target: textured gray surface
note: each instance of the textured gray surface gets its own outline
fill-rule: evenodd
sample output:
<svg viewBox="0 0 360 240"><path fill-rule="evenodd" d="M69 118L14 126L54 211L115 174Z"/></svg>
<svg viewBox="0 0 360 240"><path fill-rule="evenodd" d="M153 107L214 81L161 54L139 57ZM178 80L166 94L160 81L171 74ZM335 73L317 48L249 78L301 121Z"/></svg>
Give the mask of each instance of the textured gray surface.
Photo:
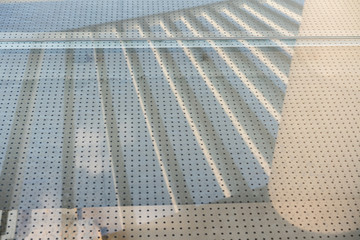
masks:
<svg viewBox="0 0 360 240"><path fill-rule="evenodd" d="M0 53L0 169L1 239L283 239L360 239L359 144L359 73L360 53L358 39L324 40L329 36L356 36L359 26L359 2L350 0L330 1L321 9L317 1L307 1L301 18L303 3L294 0L286 1L228 1L174 12L170 14L159 14L120 21L113 19L109 22L73 29L75 35L83 32L86 40L100 33L113 34L108 36L117 38L131 32L139 41L115 43L74 41L66 43L48 42L59 37L58 33L49 33L45 27L41 43L2 43ZM320 33L323 38L290 42L268 37L293 35L308 36ZM235 39L228 42L213 40L214 36L253 36L269 38L258 42ZM37 31L38 25L32 30L24 19L16 22L5 16L6 20L25 30ZM20 13L29 4L41 6L52 2L18 3ZM141 41L153 37L175 38L169 42ZM208 39L194 42L179 40L185 36ZM76 1L53 2L69 8ZM42 22L51 28L58 26L52 21ZM10 26L3 31L6 40ZM23 31L16 38L27 36ZM108 5L107 1L96 4Z"/></svg>

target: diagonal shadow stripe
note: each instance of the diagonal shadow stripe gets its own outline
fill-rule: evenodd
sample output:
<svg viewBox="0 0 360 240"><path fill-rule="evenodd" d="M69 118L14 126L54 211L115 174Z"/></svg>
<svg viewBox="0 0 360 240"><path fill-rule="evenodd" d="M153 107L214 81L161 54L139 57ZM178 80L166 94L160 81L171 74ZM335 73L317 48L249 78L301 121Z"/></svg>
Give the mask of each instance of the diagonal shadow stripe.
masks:
<svg viewBox="0 0 360 240"><path fill-rule="evenodd" d="M280 80L280 84L271 79L268 79L275 85L280 88L286 88L286 86L288 79L286 75L277 65L272 62L272 60L267 58L263 52L263 49L259 48L250 47L246 46L249 45L244 41L239 41L254 57L258 59L257 63L258 62L265 66L265 67L277 77L277 80ZM231 22L221 14L213 9L209 9L208 12L210 14L206 14L207 21L215 21L214 25L216 25L219 31L226 32L229 30L224 29L222 25L217 23L218 22L224 23L229 28L233 31L238 28L233 21ZM283 54L284 49L279 48L278 53ZM288 62L290 66L290 59L285 58L283 62Z"/></svg>
<svg viewBox="0 0 360 240"><path fill-rule="evenodd" d="M106 132L108 143L109 148L110 148L113 179L116 187L115 191L119 202L119 206L131 206L133 203L131 195L130 186L126 170L126 166L120 139L118 125L117 127L116 114L113 105L113 101L111 91L107 74L108 70L105 62L103 49L95 49L94 53L96 62L97 70L97 76L103 112L106 128Z"/></svg>
<svg viewBox="0 0 360 240"><path fill-rule="evenodd" d="M218 90L223 88L225 86L229 87L228 88L234 90L230 92L238 92L226 81L219 85L215 86L212 82L212 77L210 73L217 69L216 65L212 64L210 67L200 63L201 61L197 61L193 53L195 50L188 48L184 48L185 53L199 73L200 77L205 81L208 87L213 93L217 100L220 105L224 105L224 111L229 118L236 129L242 137L249 149L251 149L254 155L259 163L263 168L266 174L269 175L270 171L270 167L267 161L268 161L259 150L252 140L250 140L251 136L248 135L248 131L240 124L238 116L235 116L234 111L233 112L225 99L228 94L223 94ZM247 105L240 96L240 98L236 100L241 103L247 107ZM206 55L203 50L197 50L201 52L200 56ZM166 26L164 26L168 24L163 23L164 30L168 31ZM247 110L251 113L253 112L250 109ZM262 129L268 132L266 128ZM211 61L208 57L208 62ZM257 118L255 115L255 121ZM216 50L219 51L218 47ZM272 148L269 148L270 151Z"/></svg>
<svg viewBox="0 0 360 240"><path fill-rule="evenodd" d="M171 142L167 134L165 125L162 120L155 100L147 81L138 56L135 49L131 49L125 50L128 63L131 67L129 69L133 75L134 81L136 81L137 89L139 100L144 107L144 114L148 121L152 120L149 127L148 125L149 134L152 135L155 141L153 144L159 152L159 164L164 166L164 170L163 174L167 174L169 178L169 184L176 199L177 204L194 204L191 194L186 184L185 176L180 167Z"/></svg>
<svg viewBox="0 0 360 240"><path fill-rule="evenodd" d="M258 123L251 127L247 127L245 130L246 132L244 137L246 142L246 136L249 136L258 147L261 153L265 158L268 162L272 155L272 150L275 143L275 140L272 135L268 130L258 119L254 112L249 108L248 104L238 92L224 76L211 76L210 73L221 73L221 72L216 65L212 60L211 57L206 57L206 61L197 61L198 66L203 69L203 73L204 72L214 88L216 89L222 97L222 102L226 102L230 109L236 117L237 122L232 124L237 124L244 125L249 122L254 123ZM196 48L191 49L194 55L207 56L207 53L202 49ZM264 142L260 149L259 145L262 141ZM246 113L244 114L240 114L239 109L241 109L241 113ZM266 148L269 152L265 152Z"/></svg>
<svg viewBox="0 0 360 240"><path fill-rule="evenodd" d="M197 98L194 92L187 82L186 78L180 74L181 72L168 49L153 49L153 51L157 51L160 56L162 61L158 64L166 64L169 76L168 81L172 81L178 91L176 97L181 100L186 105L184 106L179 103L182 109L185 107L190 114L192 120L189 124L191 128L195 127L200 134L201 139L197 139L200 147L204 150L205 147L209 154L204 154L204 156L211 159L219 170L225 184L229 189L231 194L235 194L242 191L244 197L248 191L251 191L235 163L233 158L223 145L221 138L214 128L211 122L201 104Z"/></svg>
<svg viewBox="0 0 360 240"><path fill-rule="evenodd" d="M74 49L67 49L65 55L66 53L66 70L65 74L64 95L64 122L63 129L64 133L63 137L62 154L62 160L61 164L62 168L62 197L61 202L62 208L75 208L76 205L75 200L75 172L74 174L75 163L74 153L75 137L74 100L75 83L74 78Z"/></svg>

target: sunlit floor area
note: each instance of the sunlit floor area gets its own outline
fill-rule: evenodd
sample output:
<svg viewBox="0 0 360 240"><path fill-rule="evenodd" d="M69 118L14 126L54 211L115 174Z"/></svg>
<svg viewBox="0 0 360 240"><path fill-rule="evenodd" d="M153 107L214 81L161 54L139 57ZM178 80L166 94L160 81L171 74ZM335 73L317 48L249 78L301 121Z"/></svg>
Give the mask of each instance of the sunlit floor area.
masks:
<svg viewBox="0 0 360 240"><path fill-rule="evenodd" d="M131 1L123 0L85 1L81 0L21 1L6 0L0 3L0 239L307 239L360 239L360 2L355 0L330 0L325 3L314 0L269 0Z"/></svg>

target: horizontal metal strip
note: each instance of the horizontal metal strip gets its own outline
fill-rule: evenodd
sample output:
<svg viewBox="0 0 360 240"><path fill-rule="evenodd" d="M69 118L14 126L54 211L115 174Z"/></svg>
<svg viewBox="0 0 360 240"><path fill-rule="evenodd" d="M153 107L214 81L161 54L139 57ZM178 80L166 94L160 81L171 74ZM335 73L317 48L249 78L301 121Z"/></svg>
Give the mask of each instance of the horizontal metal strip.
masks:
<svg viewBox="0 0 360 240"><path fill-rule="evenodd" d="M140 35L137 31L121 32L91 32L87 31L81 32L0 32L0 41L8 42L9 41L90 41L121 40L166 40L170 38L173 40L189 40L228 39L266 39L270 38L275 39L355 39L360 38L360 31L344 32L346 31L335 31L319 32L315 31L311 32L306 32L306 34L298 34L297 31L288 31L288 34L278 33L271 31L256 30L257 32L250 33L242 31L227 31L226 36L222 32L202 31L198 31L201 37L195 35L190 31L172 31L172 38L162 32L147 32L145 37Z"/></svg>
<svg viewBox="0 0 360 240"><path fill-rule="evenodd" d="M73 48L77 49L94 48L190 48L199 47L203 48L226 47L244 47L244 43L248 47L276 47L283 46L287 47L326 46L360 46L360 39L305 39L297 40L293 39L277 41L276 43L271 39L258 39L256 40L184 40L180 42L175 40L154 40L149 43L151 41L144 40L122 41L105 40L97 41L24 41L4 42L0 42L0 49L62 49Z"/></svg>

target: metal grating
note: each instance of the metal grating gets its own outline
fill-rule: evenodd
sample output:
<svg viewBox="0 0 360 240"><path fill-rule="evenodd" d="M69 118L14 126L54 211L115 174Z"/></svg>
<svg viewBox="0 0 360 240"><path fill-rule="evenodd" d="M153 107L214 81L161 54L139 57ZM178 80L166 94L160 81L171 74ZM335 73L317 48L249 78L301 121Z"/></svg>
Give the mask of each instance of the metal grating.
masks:
<svg viewBox="0 0 360 240"><path fill-rule="evenodd" d="M122 2L128 11L117 14L119 4L111 1L100 2L62 1L2 3L0 58L0 169L0 185L1 239L346 239L360 239L359 110L360 49L357 33L360 7L357 1L329 1L324 9L316 1L265 1L174 1L146 4L138 9L136 3ZM81 7L94 10L96 15L72 15ZM61 8L57 14L39 10ZM327 9L339 9L337 13Z"/></svg>

